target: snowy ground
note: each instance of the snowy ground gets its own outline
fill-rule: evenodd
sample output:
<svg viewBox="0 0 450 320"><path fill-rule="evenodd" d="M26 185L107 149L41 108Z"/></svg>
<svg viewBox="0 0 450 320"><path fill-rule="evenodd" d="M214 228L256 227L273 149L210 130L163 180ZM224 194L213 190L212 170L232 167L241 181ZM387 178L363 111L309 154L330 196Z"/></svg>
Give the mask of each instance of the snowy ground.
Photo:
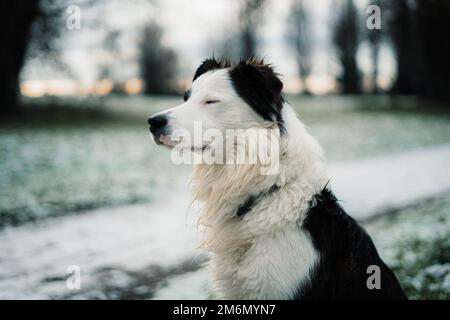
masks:
<svg viewBox="0 0 450 320"><path fill-rule="evenodd" d="M431 198L438 194L450 191L450 144L413 150L396 154L357 161L344 162L331 167L331 184L338 198L343 201L342 206L355 217L360 220L384 213L397 208L416 203L424 199Z"/></svg>
<svg viewBox="0 0 450 320"><path fill-rule="evenodd" d="M66 298L84 299L89 298L105 299L130 298L211 298L207 273L199 268L205 260L201 252L195 250L197 239L195 220L196 207L189 209L188 190L184 187L180 187L148 204L140 204L110 209L100 209L81 215L63 217L17 227L8 227L0 231L0 298L29 298L33 299ZM450 145L441 145L365 160L331 164L332 185L339 199L343 200L343 205L355 217L363 220L392 208L402 207L450 192ZM81 290L69 290L66 286L66 268L74 264L81 268L82 286ZM448 207L443 209L443 215L448 214Z"/></svg>
<svg viewBox="0 0 450 320"><path fill-rule="evenodd" d="M450 192L437 198L422 202L417 205L392 212L370 223L364 225L374 241L383 259L394 271L407 295L411 299L441 299L450 300Z"/></svg>

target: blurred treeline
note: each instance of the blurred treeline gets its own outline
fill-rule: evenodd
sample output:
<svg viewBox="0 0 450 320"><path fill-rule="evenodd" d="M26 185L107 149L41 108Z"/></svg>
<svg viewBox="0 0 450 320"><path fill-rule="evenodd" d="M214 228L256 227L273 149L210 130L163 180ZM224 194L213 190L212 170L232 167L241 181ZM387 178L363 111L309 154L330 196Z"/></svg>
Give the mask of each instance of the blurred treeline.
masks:
<svg viewBox="0 0 450 320"><path fill-rule="evenodd" d="M443 0L401 0L391 1L385 0L371 1L371 4L379 5L382 11L382 30L368 30L365 25L358 23L360 14L351 0L346 0L339 13L334 30L333 40L342 68L342 74L340 79L342 93L362 93L361 76L356 63L356 51L360 42L366 38L370 44L373 69L372 88L373 93L379 92L375 80L377 76L378 66L378 53L382 42L388 42L393 50L396 62L396 77L390 92L397 94L413 94L432 99L443 99L448 100L450 96L450 63L448 58L450 54L450 28L448 24L450 20L450 2Z"/></svg>
<svg viewBox="0 0 450 320"><path fill-rule="evenodd" d="M330 47L335 54L339 69L336 79L338 86L337 91L342 94L384 93L395 94L410 94L433 100L450 100L450 12L450 2L446 0L368 0L367 5L378 5L381 9L382 28L370 30L365 26L369 13L357 8L353 0L335 0L332 4L332 21L328 21L331 35ZM56 65L70 74L70 68L58 59L58 40L61 36L68 2L53 0L16 0L2 2L0 9L1 24L0 33L0 113L16 113L20 111L19 98L20 73L27 59L39 54L54 58ZM164 29L155 21L150 21L142 29L132 31L139 34L137 62L140 76L144 83L144 94L174 94L180 88L178 74L179 69L177 52L163 43ZM232 60L264 54L261 50L261 26L264 22L263 15L270 0L240 0L235 7L236 27L221 40L220 50L216 54ZM312 50L313 44L311 16L305 0L291 0L286 30L286 40L295 57L298 75L302 82L303 93L309 93L306 79L312 74ZM98 79L113 79L115 92L122 92L124 77L121 72L123 68L120 51L124 49L121 40L122 30L106 27L107 31L99 45L118 58L99 66ZM387 90L381 90L377 84L379 66L382 62L379 55L380 47L386 44L392 48L396 62L395 79ZM369 43L372 72L368 86L363 84L363 77L357 62L357 52L363 42ZM75 3L84 8L99 8L105 1L79 0ZM102 15L98 14L82 22L94 28L102 27ZM153 1L147 1L150 7Z"/></svg>

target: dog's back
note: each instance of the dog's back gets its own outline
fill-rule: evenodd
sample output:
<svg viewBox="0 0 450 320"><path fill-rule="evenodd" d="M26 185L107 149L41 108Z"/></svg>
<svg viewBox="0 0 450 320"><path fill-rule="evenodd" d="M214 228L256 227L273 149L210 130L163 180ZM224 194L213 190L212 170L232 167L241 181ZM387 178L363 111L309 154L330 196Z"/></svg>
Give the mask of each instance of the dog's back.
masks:
<svg viewBox="0 0 450 320"><path fill-rule="evenodd" d="M310 235L314 246L319 253L319 261L311 273L309 282L299 289L296 298L301 299L407 299L394 274L381 259L369 235L357 224L355 220L346 214L330 191L325 188L321 194L315 197L316 203L308 212L302 226ZM372 274L380 277L378 286L372 287L368 281Z"/></svg>

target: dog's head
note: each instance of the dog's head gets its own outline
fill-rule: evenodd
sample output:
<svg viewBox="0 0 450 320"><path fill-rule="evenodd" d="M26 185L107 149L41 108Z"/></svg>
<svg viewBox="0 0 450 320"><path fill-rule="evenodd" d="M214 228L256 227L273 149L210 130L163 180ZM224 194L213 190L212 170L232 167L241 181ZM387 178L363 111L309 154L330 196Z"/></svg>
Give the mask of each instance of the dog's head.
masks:
<svg viewBox="0 0 450 320"><path fill-rule="evenodd" d="M216 129L224 133L226 129L277 128L283 133L284 125L281 113L284 101L281 93L283 85L271 66L260 60L253 59L240 61L235 66L226 61L211 58L204 61L196 70L191 87L186 92L184 96L184 102L180 105L156 114L149 118L150 129L156 143L170 148L179 142L173 134L178 130L184 130L194 136L194 127L196 122L201 124L203 130ZM199 141L194 140L189 147L195 149L200 148L204 149L210 142L203 139Z"/></svg>

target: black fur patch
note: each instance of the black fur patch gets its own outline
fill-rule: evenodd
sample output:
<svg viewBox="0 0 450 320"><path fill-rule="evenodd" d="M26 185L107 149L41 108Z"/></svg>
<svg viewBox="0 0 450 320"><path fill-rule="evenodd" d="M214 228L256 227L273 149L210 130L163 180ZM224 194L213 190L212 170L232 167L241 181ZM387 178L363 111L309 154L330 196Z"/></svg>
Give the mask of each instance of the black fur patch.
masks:
<svg viewBox="0 0 450 320"><path fill-rule="evenodd" d="M284 101L281 93L283 85L271 66L262 60L250 59L245 60L241 60L237 65L232 67L229 72L232 83L234 88L240 97L249 105L264 119L268 121L276 121L282 134L285 133L285 128L281 113Z"/></svg>
<svg viewBox="0 0 450 320"><path fill-rule="evenodd" d="M231 65L229 61L221 59L218 60L213 57L211 58L205 59L197 69L194 76L193 81L194 81L203 74L209 71L218 69L222 69L230 67Z"/></svg>
<svg viewBox="0 0 450 320"><path fill-rule="evenodd" d="M286 133L284 121L281 115L284 99L281 93L283 84L275 72L270 64L266 64L262 59L260 60L254 58L242 60L233 67L229 61L221 59L218 60L213 57L203 61L196 71L193 80L194 81L203 74L209 71L230 68L229 72L233 87L241 98L265 120L270 121L276 121L282 135Z"/></svg>
<svg viewBox="0 0 450 320"><path fill-rule="evenodd" d="M302 226L310 235L315 249L319 252L320 260L312 272L309 283L303 286L297 294L297 299L407 299L394 274L381 259L369 235L359 226L355 220L346 214L331 191L324 189L315 199L317 204L309 210ZM370 264L380 267L381 289L367 289L367 279L372 274L367 274L367 268Z"/></svg>
<svg viewBox="0 0 450 320"><path fill-rule="evenodd" d="M267 190L257 194L253 195L252 195L244 202L239 206L237 211L236 214L239 218L240 217L251 211L254 206L263 198L278 190L280 188L276 185L273 185L272 187Z"/></svg>
<svg viewBox="0 0 450 320"><path fill-rule="evenodd" d="M183 99L185 100L183 101L187 101L189 98L191 94L191 90L186 90L188 91L185 91Z"/></svg>

